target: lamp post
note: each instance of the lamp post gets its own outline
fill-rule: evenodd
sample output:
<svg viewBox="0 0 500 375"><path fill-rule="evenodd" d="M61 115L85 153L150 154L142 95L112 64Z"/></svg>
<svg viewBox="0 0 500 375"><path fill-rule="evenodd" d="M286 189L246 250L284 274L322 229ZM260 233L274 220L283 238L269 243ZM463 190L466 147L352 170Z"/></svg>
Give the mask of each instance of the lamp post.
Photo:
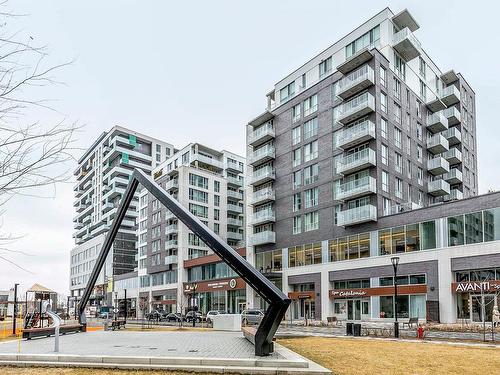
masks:
<svg viewBox="0 0 500 375"><path fill-rule="evenodd" d="M11 333L15 336L16 335L16 331L17 313L17 299L18 283L15 283L14 288L14 297L13 316L13 333Z"/></svg>
<svg viewBox="0 0 500 375"><path fill-rule="evenodd" d="M399 338L399 331L398 312L397 291L397 270L400 258L398 257L391 257L391 262L393 266L394 272L394 311L395 316L394 327L394 334L395 338Z"/></svg>
<svg viewBox="0 0 500 375"><path fill-rule="evenodd" d="M192 326L195 327L196 321L195 305L196 301L196 291L198 286L197 283L192 283L194 284L191 284L190 288L192 292L192 307L193 319Z"/></svg>
<svg viewBox="0 0 500 375"><path fill-rule="evenodd" d="M118 308L118 291L115 291L115 302L114 306L115 304L114 311L114 320L116 321L118 317L117 316L119 311Z"/></svg>

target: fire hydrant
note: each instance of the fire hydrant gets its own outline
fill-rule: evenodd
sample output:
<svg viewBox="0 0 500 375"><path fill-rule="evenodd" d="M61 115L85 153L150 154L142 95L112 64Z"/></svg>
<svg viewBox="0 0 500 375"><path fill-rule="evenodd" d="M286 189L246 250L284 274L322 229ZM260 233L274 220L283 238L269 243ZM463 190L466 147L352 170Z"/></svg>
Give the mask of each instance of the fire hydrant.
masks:
<svg viewBox="0 0 500 375"><path fill-rule="evenodd" d="M424 337L424 328L421 326L420 325L417 329L417 338L419 339L423 339Z"/></svg>

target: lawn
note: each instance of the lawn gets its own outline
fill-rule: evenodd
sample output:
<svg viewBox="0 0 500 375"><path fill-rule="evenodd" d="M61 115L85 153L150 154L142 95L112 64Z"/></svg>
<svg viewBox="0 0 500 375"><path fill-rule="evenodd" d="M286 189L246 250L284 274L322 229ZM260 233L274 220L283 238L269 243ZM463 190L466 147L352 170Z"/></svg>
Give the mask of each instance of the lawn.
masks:
<svg viewBox="0 0 500 375"><path fill-rule="evenodd" d="M309 337L278 340L279 343L314 361L331 370L335 374L344 375L357 374L416 374L420 375L429 374L498 374L500 370L500 349L496 348L476 347L467 347L456 345L389 341L383 340Z"/></svg>

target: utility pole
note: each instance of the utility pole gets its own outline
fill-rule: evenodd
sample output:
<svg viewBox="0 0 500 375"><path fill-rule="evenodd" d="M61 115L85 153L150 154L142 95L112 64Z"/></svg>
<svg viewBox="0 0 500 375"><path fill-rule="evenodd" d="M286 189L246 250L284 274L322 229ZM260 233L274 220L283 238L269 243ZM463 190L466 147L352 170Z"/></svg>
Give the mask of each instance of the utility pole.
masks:
<svg viewBox="0 0 500 375"><path fill-rule="evenodd" d="M127 290L125 287L124 292L124 299L125 301L124 314L125 315L124 318L126 324L127 316Z"/></svg>
<svg viewBox="0 0 500 375"><path fill-rule="evenodd" d="M17 297L18 283L15 283L14 290L14 299L13 318L13 335L16 335L16 331L17 315Z"/></svg>
<svg viewBox="0 0 500 375"><path fill-rule="evenodd" d="M394 314L395 318L394 325L394 336L395 338L399 338L399 331L398 312L398 306L397 295L398 297L397 291L398 293L397 286L398 286L397 279L397 270L400 258L398 257L391 257L391 262L393 266L394 274L394 283L393 281L394 287Z"/></svg>

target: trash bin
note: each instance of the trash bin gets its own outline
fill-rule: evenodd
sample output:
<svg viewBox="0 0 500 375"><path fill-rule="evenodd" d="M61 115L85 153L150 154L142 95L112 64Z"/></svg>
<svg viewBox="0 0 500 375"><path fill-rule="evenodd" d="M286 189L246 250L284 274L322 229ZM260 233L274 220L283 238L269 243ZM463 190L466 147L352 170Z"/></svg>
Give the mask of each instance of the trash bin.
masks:
<svg viewBox="0 0 500 375"><path fill-rule="evenodd" d="M352 336L353 334L353 323L348 323L350 322L346 323L346 335L348 335Z"/></svg>
<svg viewBox="0 0 500 375"><path fill-rule="evenodd" d="M354 324L353 327L353 336L361 336L361 324Z"/></svg>
<svg viewBox="0 0 500 375"><path fill-rule="evenodd" d="M108 320L105 320L103 324L104 325L103 327L104 331L108 331L109 329L109 325Z"/></svg>

